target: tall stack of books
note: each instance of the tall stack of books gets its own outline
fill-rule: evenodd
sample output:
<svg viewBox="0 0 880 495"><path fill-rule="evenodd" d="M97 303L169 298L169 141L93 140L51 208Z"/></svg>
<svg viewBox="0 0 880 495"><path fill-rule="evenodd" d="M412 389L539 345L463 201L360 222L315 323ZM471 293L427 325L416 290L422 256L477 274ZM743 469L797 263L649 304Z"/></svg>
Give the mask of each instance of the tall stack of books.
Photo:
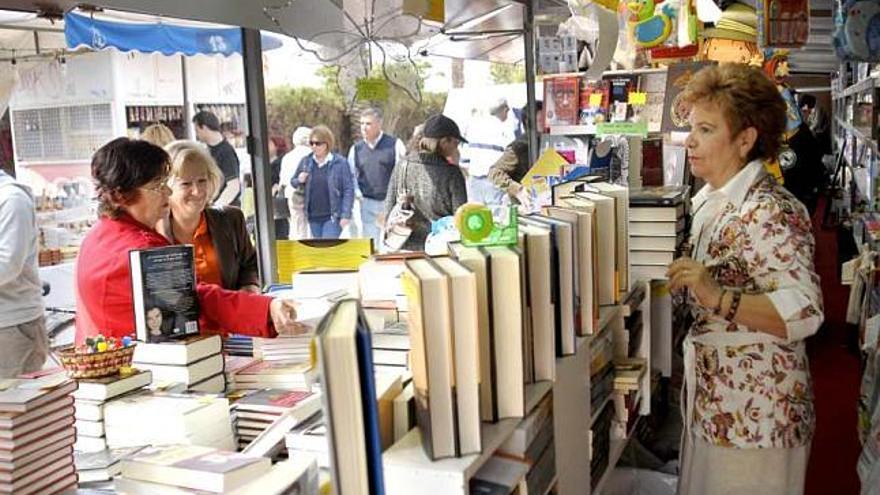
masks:
<svg viewBox="0 0 880 495"><path fill-rule="evenodd" d="M151 371L153 376L153 384L161 386L173 383L184 384L189 391L209 393L221 393L225 391L226 383L224 372L224 358L221 353L222 341L219 335L192 337L182 340L154 343L141 343L135 348L133 366Z"/></svg>
<svg viewBox="0 0 880 495"><path fill-rule="evenodd" d="M206 446L225 450L235 450L235 444L229 409L229 400L208 395L178 394L155 392L143 392L138 394L123 396L107 404L104 409L104 420L107 443L110 448L131 447L149 445L171 445L176 444Z"/></svg>
<svg viewBox="0 0 880 495"><path fill-rule="evenodd" d="M253 447L267 452L258 454L270 456L280 453L285 434L301 423L319 412L321 407L319 394L308 391L296 391L277 389L266 389L249 394L238 401L233 405L235 426L239 448L246 449L253 444L258 444ZM270 428L274 431L267 433Z"/></svg>
<svg viewBox="0 0 880 495"><path fill-rule="evenodd" d="M630 190L629 226L631 258L631 271L634 280L666 279L666 272L669 264L677 257L681 255L680 249L687 236L687 188L666 186L662 187L648 187Z"/></svg>
<svg viewBox="0 0 880 495"><path fill-rule="evenodd" d="M75 450L79 452L92 453L104 451L107 447L104 424L104 408L107 403L126 394L144 388L152 382L152 374L148 371L136 370L132 373L123 375L119 374L110 377L95 379L79 379L79 389L73 393L75 408L75 424L77 435Z"/></svg>
<svg viewBox="0 0 880 495"><path fill-rule="evenodd" d="M318 493L318 472L314 458L304 457L278 463L273 467L269 459L209 448L192 446L166 446L162 447L149 447L122 461L122 477L116 479L115 487L119 492L134 495L151 495L168 493L179 494L185 493L242 495L249 494Z"/></svg>
<svg viewBox="0 0 880 495"><path fill-rule="evenodd" d="M8 387L0 391L0 492L28 495L35 494L59 493L76 485L77 481L74 467L72 446L75 438L73 400L70 394L77 389L77 383L62 374L54 374L36 379L18 379L7 382Z"/></svg>

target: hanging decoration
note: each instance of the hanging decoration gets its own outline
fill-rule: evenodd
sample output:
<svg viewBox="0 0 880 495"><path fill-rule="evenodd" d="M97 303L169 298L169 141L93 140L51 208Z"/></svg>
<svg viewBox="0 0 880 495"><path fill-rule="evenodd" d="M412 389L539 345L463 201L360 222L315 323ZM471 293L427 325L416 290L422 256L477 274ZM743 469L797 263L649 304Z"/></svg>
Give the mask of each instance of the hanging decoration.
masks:
<svg viewBox="0 0 880 495"><path fill-rule="evenodd" d="M627 4L630 12L634 15L634 20L629 21L629 27L633 35L636 45L643 48L652 48L665 42L672 32L672 19L674 12L669 3L662 6L657 13L654 0L637 0Z"/></svg>
<svg viewBox="0 0 880 495"><path fill-rule="evenodd" d="M880 4L875 0L837 0L836 14L834 19L835 27L833 38L833 44L838 57L845 61L862 61L875 62L880 61Z"/></svg>
<svg viewBox="0 0 880 495"><path fill-rule="evenodd" d="M304 41L289 31L279 20L281 14L294 8L295 0L287 0L281 5L263 7L263 14L283 33L295 40L300 49L315 56L319 61L338 66L337 83L351 107L358 99L358 89L366 86L358 81L379 77L386 80L388 85L399 90L418 105L422 103L422 95L418 77L419 69L413 59L411 45L423 31L423 16L413 14L411 9L404 9L400 1L380 0L343 0L341 4L345 25L345 29L321 32Z"/></svg>
<svg viewBox="0 0 880 495"><path fill-rule="evenodd" d="M746 63L760 66L763 61L763 53L759 50L757 41L758 27L758 18L755 8L740 2L733 2L721 13L721 17L714 27L706 29L703 33L704 41L701 54L703 59L719 62Z"/></svg>
<svg viewBox="0 0 880 495"><path fill-rule="evenodd" d="M584 77L588 80L600 80L603 72L609 68L619 44L619 25L617 11L619 4L618 0L568 0L568 5L573 17L580 17L593 18L598 26L598 40L595 47L592 61Z"/></svg>

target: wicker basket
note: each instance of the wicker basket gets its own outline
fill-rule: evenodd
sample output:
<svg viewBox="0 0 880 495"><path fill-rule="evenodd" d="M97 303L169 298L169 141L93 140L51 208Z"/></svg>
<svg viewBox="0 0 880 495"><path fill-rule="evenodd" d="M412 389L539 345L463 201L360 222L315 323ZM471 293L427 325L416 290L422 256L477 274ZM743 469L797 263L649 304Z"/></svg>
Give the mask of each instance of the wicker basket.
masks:
<svg viewBox="0 0 880 495"><path fill-rule="evenodd" d="M135 345L133 344L128 346L109 351L85 354L76 352L72 347L59 351L58 355L62 365L71 378L99 378L117 374L121 367L131 366Z"/></svg>

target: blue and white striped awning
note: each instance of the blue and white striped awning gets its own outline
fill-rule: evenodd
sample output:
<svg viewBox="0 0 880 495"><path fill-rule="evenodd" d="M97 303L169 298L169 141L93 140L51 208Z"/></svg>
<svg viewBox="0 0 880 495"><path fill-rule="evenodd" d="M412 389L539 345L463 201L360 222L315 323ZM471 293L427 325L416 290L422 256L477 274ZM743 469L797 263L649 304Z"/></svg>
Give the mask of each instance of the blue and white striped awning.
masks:
<svg viewBox="0 0 880 495"><path fill-rule="evenodd" d="M242 52L241 30L237 28L214 28L177 25L167 22L122 22L99 19L70 12L64 15L64 29L67 46L70 50L85 47L95 50L114 48L123 52L136 51L147 53L157 52L166 55L182 54L189 56L199 54L227 56ZM277 38L263 34L262 39L263 50L270 50L282 46L282 42Z"/></svg>

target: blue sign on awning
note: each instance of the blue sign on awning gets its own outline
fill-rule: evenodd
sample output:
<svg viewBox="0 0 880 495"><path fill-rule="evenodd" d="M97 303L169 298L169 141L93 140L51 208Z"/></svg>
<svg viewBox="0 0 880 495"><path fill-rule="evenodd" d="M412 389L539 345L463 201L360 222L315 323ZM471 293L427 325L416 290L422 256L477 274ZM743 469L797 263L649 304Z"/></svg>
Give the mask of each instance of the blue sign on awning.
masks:
<svg viewBox="0 0 880 495"><path fill-rule="evenodd" d="M202 54L227 56L242 51L241 32L240 28L205 28L177 25L166 23L133 23L102 20L73 13L68 13L64 15L66 44L70 50L83 46L96 50L114 48L126 52L134 50L146 53L158 52L167 55L179 54L190 55ZM275 38L262 35L263 50L269 50L281 46L281 41Z"/></svg>

